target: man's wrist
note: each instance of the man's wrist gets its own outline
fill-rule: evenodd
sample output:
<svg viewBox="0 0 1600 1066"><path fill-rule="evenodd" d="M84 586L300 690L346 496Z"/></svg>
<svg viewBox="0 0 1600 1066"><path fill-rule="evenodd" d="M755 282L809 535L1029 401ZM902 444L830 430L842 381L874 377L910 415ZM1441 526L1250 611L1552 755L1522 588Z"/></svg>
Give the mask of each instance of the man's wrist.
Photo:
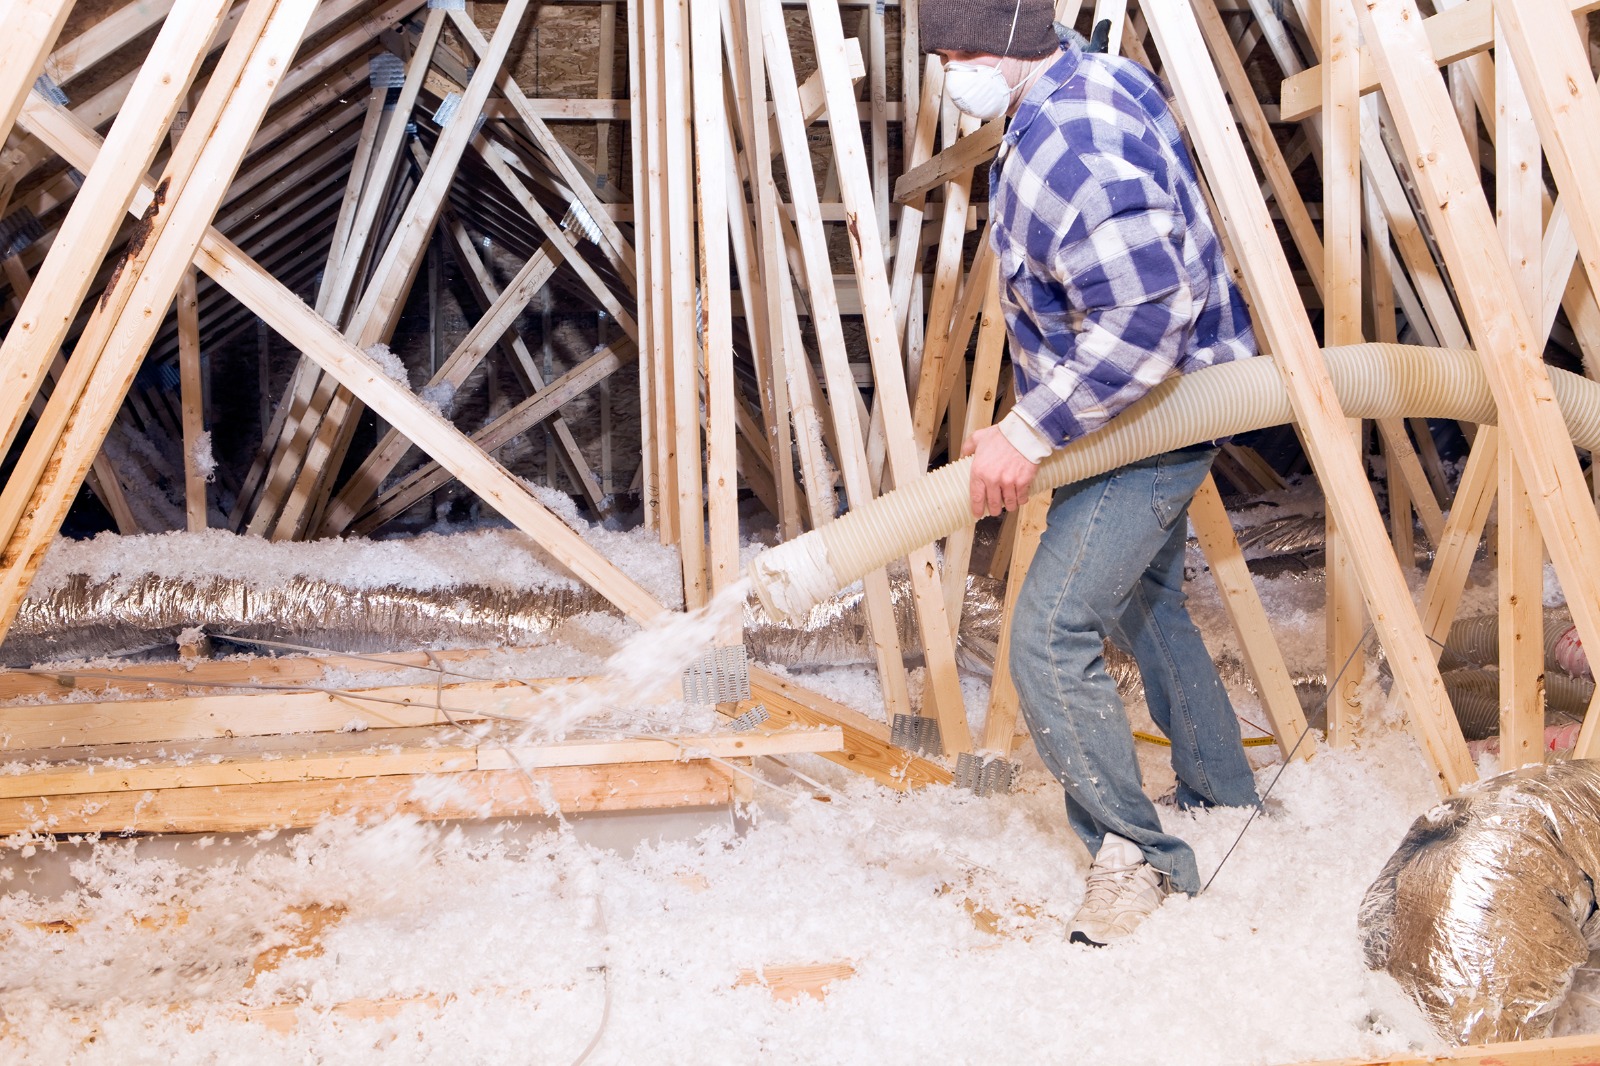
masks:
<svg viewBox="0 0 1600 1066"><path fill-rule="evenodd" d="M1020 412L1014 408L996 426L1008 442L1025 458L1037 465L1054 450L1054 445L1036 428L1022 418Z"/></svg>

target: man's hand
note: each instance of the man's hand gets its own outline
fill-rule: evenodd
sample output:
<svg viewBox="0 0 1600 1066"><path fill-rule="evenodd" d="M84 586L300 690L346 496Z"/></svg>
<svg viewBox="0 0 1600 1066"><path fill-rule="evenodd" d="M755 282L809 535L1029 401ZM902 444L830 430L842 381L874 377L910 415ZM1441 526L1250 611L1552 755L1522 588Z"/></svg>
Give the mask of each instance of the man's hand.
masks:
<svg viewBox="0 0 1600 1066"><path fill-rule="evenodd" d="M974 456L970 479L971 505L974 518L1000 514L1003 509L1016 510L1027 497L1038 466L1016 450L997 426L975 431L961 450L963 456Z"/></svg>

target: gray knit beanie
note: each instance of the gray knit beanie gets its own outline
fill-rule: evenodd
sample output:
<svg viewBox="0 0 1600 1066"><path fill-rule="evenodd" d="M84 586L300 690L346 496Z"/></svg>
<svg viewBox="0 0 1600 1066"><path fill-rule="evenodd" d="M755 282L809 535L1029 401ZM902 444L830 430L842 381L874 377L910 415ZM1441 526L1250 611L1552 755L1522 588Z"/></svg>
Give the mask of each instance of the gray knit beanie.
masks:
<svg viewBox="0 0 1600 1066"><path fill-rule="evenodd" d="M1061 45L1053 27L1055 15L1052 0L917 0L919 32L923 51L962 51L1037 60L1060 50Z"/></svg>

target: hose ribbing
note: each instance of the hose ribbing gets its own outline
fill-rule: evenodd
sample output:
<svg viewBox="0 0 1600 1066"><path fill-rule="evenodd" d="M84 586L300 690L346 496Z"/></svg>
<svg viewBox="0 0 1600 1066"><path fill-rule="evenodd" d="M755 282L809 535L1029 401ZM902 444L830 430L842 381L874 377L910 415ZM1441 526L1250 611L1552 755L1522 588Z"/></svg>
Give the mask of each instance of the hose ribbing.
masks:
<svg viewBox="0 0 1600 1066"><path fill-rule="evenodd" d="M795 622L823 596L973 521L969 501L969 459L961 459L852 510L835 521L758 555L748 568L758 596L771 617ZM1100 430L1053 452L1039 467L1033 486L1035 492L1048 491L1158 453L1292 421L1292 408L1275 363L1266 357L1236 361L1166 380ZM1351 418L1427 417L1495 424L1497 410L1475 351L1390 344L1364 344L1325 349L1323 355L1342 410ZM1600 447L1600 384L1555 368L1547 368L1573 443L1588 450Z"/></svg>

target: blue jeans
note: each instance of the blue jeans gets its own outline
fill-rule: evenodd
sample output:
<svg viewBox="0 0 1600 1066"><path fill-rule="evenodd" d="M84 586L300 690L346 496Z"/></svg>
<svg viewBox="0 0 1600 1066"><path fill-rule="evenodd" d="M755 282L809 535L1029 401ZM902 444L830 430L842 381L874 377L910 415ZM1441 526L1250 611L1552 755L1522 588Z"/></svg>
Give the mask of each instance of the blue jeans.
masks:
<svg viewBox="0 0 1600 1066"><path fill-rule="evenodd" d="M1193 850L1182 840L1163 831L1153 803L1143 792L1130 725L1118 691L1104 667L1103 640L1108 637L1133 655L1144 679L1151 718L1171 740L1179 807L1257 804L1254 777L1243 752L1238 722L1208 652L1184 605L1183 570L1188 504L1210 469L1216 449L1200 446L1152 457L1056 490L1047 524L1015 609L1009 665L1032 736L1045 765L1064 786L1069 821L1092 855L1097 851L1109 831L1139 844L1149 862L1169 876L1172 889L1192 894L1201 888Z"/></svg>

